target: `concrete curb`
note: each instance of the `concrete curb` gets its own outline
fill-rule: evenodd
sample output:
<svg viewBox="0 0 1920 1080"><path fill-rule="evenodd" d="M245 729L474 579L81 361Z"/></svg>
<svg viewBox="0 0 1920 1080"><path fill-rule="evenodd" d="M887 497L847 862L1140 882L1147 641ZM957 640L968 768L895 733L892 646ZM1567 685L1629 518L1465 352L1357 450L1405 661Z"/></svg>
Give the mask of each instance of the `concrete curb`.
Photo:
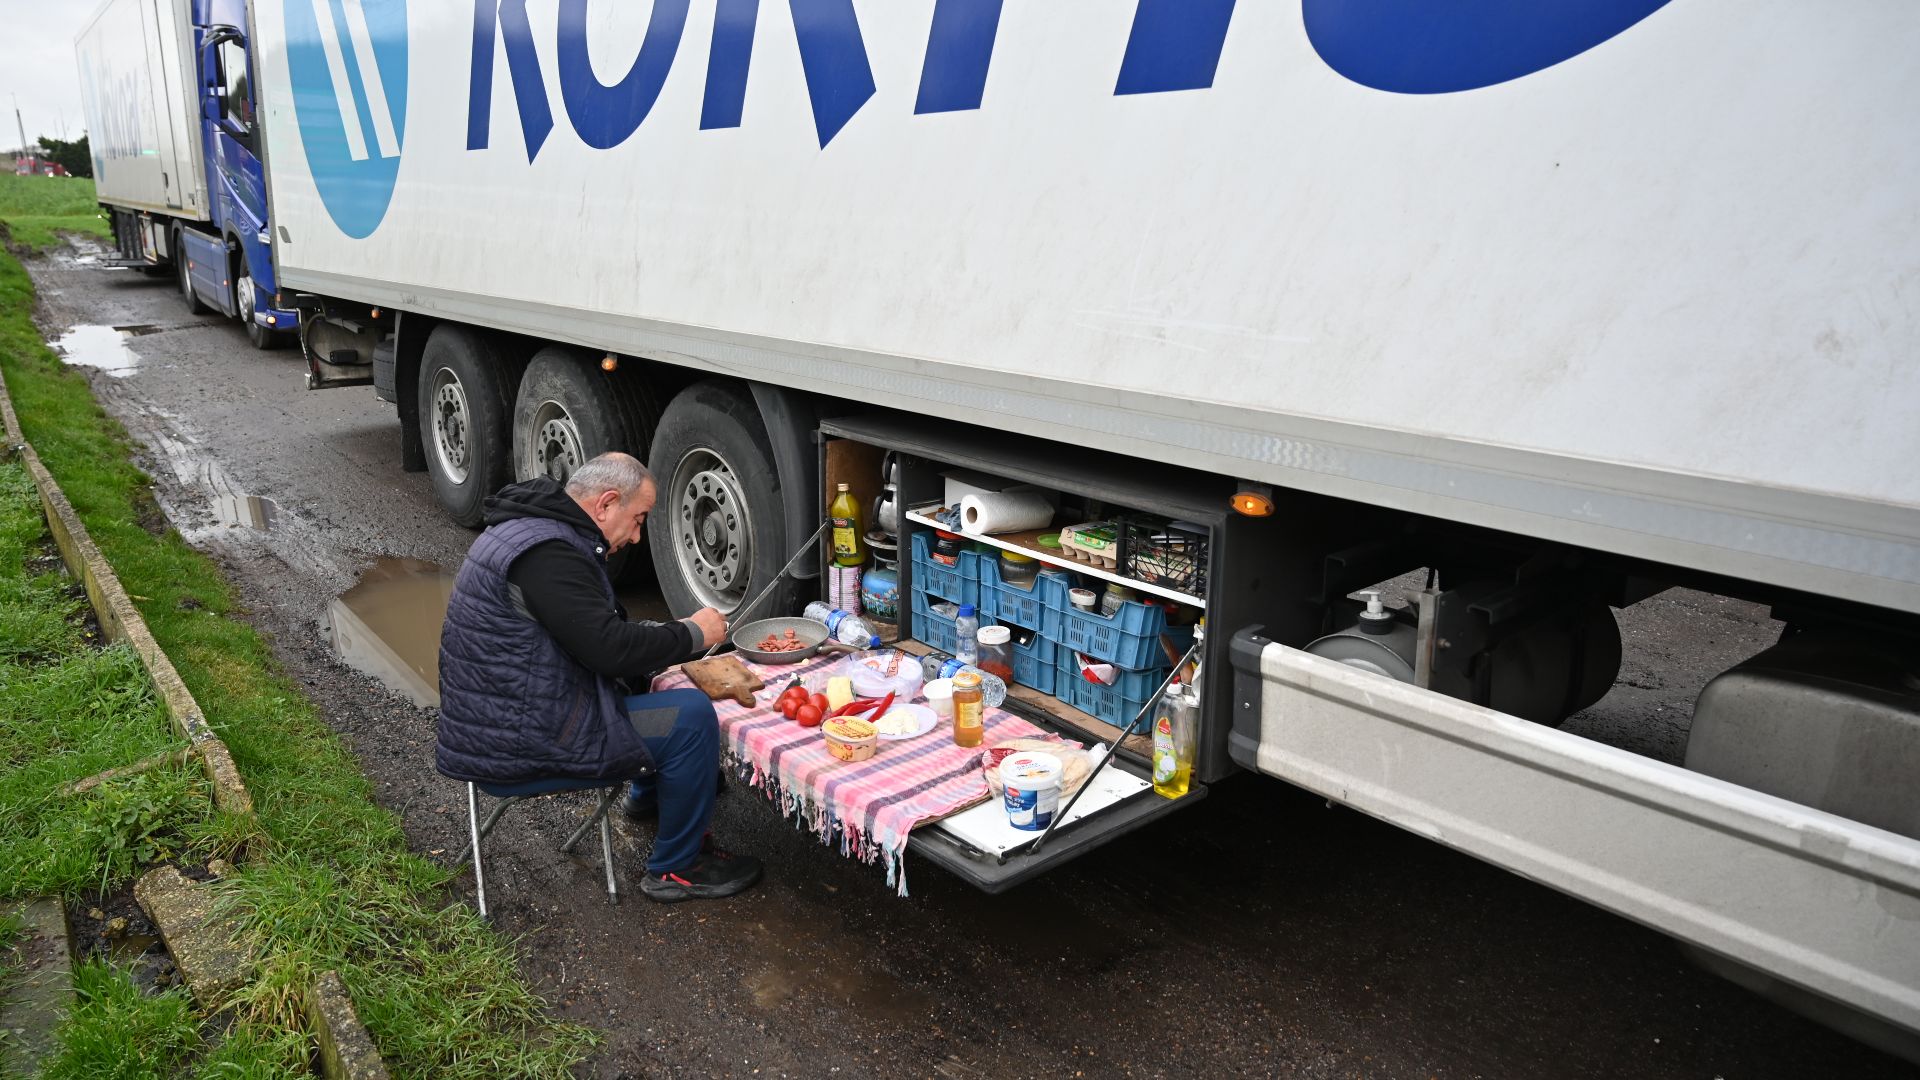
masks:
<svg viewBox="0 0 1920 1080"><path fill-rule="evenodd" d="M24 436L4 381L0 376L0 419L7 440L3 449L22 458L37 489L54 539L69 570L82 581L106 637L131 643L160 694L175 730L190 743L212 784L214 805L222 811L254 817L254 805L229 751L207 720L163 649L158 644L111 567L95 545L69 501ZM322 1072L332 1080L385 1080L388 1074L370 1034L361 1024L338 974L326 971L306 993L308 1022L321 1052Z"/></svg>
<svg viewBox="0 0 1920 1080"><path fill-rule="evenodd" d="M214 789L213 801L220 810L250 816L253 812L252 801L224 742L219 739L164 651L159 646L112 569L89 536L74 509L22 433L8 393L0 379L0 421L4 421L9 446L22 458L39 494L53 537L69 570L84 583L91 604L108 639L131 643L163 700L175 730L192 744Z"/></svg>
<svg viewBox="0 0 1920 1080"><path fill-rule="evenodd" d="M43 898L0 905L0 910L10 910L21 916L23 935L16 947L22 970L0 996L0 1076L28 1076L36 1074L39 1063L55 1050L55 1032L62 1014L70 1007L73 995L71 941L63 907L57 900Z"/></svg>
<svg viewBox="0 0 1920 1080"><path fill-rule="evenodd" d="M330 1080L388 1080L389 1075L367 1031L361 1023L338 972L327 971L320 974L309 988L303 1003L303 1014L319 1048L320 1074Z"/></svg>

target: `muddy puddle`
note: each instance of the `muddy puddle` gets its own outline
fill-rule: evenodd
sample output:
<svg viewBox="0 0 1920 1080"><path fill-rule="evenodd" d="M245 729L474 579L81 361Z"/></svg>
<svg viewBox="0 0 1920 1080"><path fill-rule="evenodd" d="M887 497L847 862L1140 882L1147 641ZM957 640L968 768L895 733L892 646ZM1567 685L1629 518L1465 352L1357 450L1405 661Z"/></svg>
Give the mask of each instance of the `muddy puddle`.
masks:
<svg viewBox="0 0 1920 1080"><path fill-rule="evenodd" d="M109 326L75 326L50 344L66 364L94 368L116 377L125 377L133 374L141 358L128 344L134 329Z"/></svg>
<svg viewBox="0 0 1920 1080"><path fill-rule="evenodd" d="M358 583L331 602L327 614L331 645L343 662L371 676L421 707L438 706L438 648L441 629L455 574L431 562L399 558L381 558L359 579Z"/></svg>
<svg viewBox="0 0 1920 1080"><path fill-rule="evenodd" d="M407 558L379 558L354 586L329 603L326 620L330 643L341 660L424 708L438 706L438 645L455 573L434 563ZM622 592L619 597L633 619L669 619L669 615L657 595Z"/></svg>

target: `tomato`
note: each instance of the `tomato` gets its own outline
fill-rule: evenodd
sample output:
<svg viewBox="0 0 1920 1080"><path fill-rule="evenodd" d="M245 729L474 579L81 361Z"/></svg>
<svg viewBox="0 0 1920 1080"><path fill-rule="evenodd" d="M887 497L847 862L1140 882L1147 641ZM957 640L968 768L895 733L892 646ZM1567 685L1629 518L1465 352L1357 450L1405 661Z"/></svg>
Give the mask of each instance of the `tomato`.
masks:
<svg viewBox="0 0 1920 1080"><path fill-rule="evenodd" d="M818 710L824 716L830 708L830 704L826 696L820 693L813 693L808 699L808 704Z"/></svg>
<svg viewBox="0 0 1920 1080"><path fill-rule="evenodd" d="M807 704L798 707L793 717L801 727L818 727L822 722L822 710L811 704Z"/></svg>
<svg viewBox="0 0 1920 1080"><path fill-rule="evenodd" d="M804 688L792 687L784 691L776 702L784 711L789 703L802 704L807 703L809 699L808 695Z"/></svg>
<svg viewBox="0 0 1920 1080"><path fill-rule="evenodd" d="M802 707L802 701L789 697L779 703L779 711L784 718L795 719L798 709Z"/></svg>

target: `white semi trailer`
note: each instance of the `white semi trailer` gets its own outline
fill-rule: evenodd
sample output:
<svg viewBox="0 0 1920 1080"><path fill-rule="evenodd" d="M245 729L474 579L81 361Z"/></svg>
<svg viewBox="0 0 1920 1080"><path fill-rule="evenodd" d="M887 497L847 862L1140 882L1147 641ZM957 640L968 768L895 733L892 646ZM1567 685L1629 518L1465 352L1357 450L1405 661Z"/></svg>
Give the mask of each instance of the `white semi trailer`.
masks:
<svg viewBox="0 0 1920 1080"><path fill-rule="evenodd" d="M256 0L236 34L252 54L280 308L300 307L313 386L368 382L399 407L401 452L467 525L491 489L616 447L642 454L662 480L650 554L669 605L738 607L823 516L822 481L892 451L909 539L954 467L1048 488L1076 507L1129 507L1191 522L1206 538L1205 581L1157 592L1206 616L1204 719L1194 795L1240 769L1275 775L1676 936L1723 971L1911 1055L1920 1036L1920 65L1920 7L1903 1L1639 0L1577 5L1331 0L1239 5L1230 0L866 0L402 3L397 0ZM1684 763L1653 761L1555 729L1614 682L1621 650L1612 610L1680 584L1773 604L1783 641L1702 688ZM913 849L988 888L1002 888L1180 806L1146 792L1087 815L1037 853L939 826L915 834ZM1424 583L1386 621L1361 619L1355 591L1421 569ZM1021 707L1049 722L1101 732L1083 713L1036 692ZM922 637L927 618L902 603L901 633Z"/></svg>

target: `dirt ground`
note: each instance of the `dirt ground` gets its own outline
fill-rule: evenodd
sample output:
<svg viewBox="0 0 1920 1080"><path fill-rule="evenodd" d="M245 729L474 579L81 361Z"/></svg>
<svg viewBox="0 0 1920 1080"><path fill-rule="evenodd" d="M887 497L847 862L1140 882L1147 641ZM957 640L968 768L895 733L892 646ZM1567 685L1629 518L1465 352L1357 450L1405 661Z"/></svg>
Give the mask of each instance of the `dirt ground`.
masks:
<svg viewBox="0 0 1920 1080"><path fill-rule="evenodd" d="M655 906L636 889L650 829L619 822L616 838L624 895L609 906L594 844L572 859L553 850L587 811L586 799L553 798L513 812L489 843L489 894L500 928L518 938L526 972L562 1013L608 1033L585 1075L1096 1076L1249 1075L1435 1077L1896 1077L1912 1070L1687 966L1666 937L1270 779L1245 775L1220 784L1201 803L1002 896L987 897L925 862L909 860L910 898L896 898L878 869L852 862L781 820L757 793L736 785L722 800L715 831L728 846L766 859L767 881L732 902ZM87 253L66 252L32 264L50 339L79 326L130 327L131 363L93 375L99 397L141 442L164 509L182 532L221 561L281 660L350 743L417 849L444 859L463 847L464 792L432 771L433 715L337 660L328 643L327 605L380 556L424 560L452 569L473 537L440 514L424 475L401 472L394 412L364 388L308 393L295 352L254 353L235 324L189 315L168 281L99 268ZM1676 591L1623 614L1628 657L1619 687L1569 728L1669 761L1683 749L1692 696L1707 677L1770 643L1778 629L1754 606Z"/></svg>

